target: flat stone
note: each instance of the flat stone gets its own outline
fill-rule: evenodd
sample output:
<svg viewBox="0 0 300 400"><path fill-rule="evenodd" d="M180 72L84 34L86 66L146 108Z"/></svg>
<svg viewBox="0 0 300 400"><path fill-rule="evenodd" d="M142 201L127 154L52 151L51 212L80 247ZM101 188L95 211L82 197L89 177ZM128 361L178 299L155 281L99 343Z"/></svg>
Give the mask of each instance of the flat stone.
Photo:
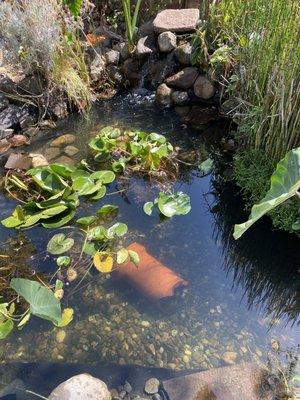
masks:
<svg viewBox="0 0 300 400"><path fill-rule="evenodd" d="M159 50L164 53L168 53L175 49L177 44L177 38L175 34L169 31L161 33L158 37L158 40Z"/></svg>
<svg viewBox="0 0 300 400"><path fill-rule="evenodd" d="M222 360L227 364L235 364L237 358L237 354L236 352L229 351L225 352L222 356Z"/></svg>
<svg viewBox="0 0 300 400"><path fill-rule="evenodd" d="M204 99L209 99L213 97L216 91L216 90L213 84L209 78L204 75L200 75L197 79L194 84L194 92L197 97Z"/></svg>
<svg viewBox="0 0 300 400"><path fill-rule="evenodd" d="M75 136L71 134L64 134L54 139L50 144L51 147L61 147L67 145L73 144L75 140Z"/></svg>
<svg viewBox="0 0 300 400"><path fill-rule="evenodd" d="M149 395L158 393L160 383L158 379L156 378L151 378L147 380L145 384L144 390L146 394L150 394Z"/></svg>
<svg viewBox="0 0 300 400"><path fill-rule="evenodd" d="M29 155L31 159L31 163L33 168L41 167L49 165L47 160L42 154L34 153L29 154Z"/></svg>
<svg viewBox="0 0 300 400"><path fill-rule="evenodd" d="M50 161L58 157L61 153L61 149L57 147L49 147L44 151L44 155L47 160Z"/></svg>
<svg viewBox="0 0 300 400"><path fill-rule="evenodd" d="M163 382L163 386L171 400L217 400L272 400L274 393L271 393L270 387L267 383L267 371L254 364L246 363L239 365L212 369L177 378L174 378Z"/></svg>
<svg viewBox="0 0 300 400"><path fill-rule="evenodd" d="M67 156L72 157L77 154L78 154L79 150L77 147L70 145L69 145L65 147L64 151Z"/></svg>
<svg viewBox="0 0 300 400"><path fill-rule="evenodd" d="M28 155L20 153L11 153L9 156L4 168L7 169L12 169L16 170L18 169L27 170L31 168L32 166L32 158Z"/></svg>
<svg viewBox="0 0 300 400"><path fill-rule="evenodd" d="M29 138L24 135L18 134L16 135L14 135L9 139L8 140L12 147L20 147L18 146L28 145L30 142Z"/></svg>
<svg viewBox="0 0 300 400"><path fill-rule="evenodd" d="M110 400L111 398L110 394L105 383L99 379L95 378L88 374L81 374L72 377L55 388L49 396L49 400Z"/></svg>
<svg viewBox="0 0 300 400"><path fill-rule="evenodd" d="M57 163L69 165L74 165L75 163L76 162L69 157L67 156L62 155L64 156L61 156L54 161Z"/></svg>
<svg viewBox="0 0 300 400"><path fill-rule="evenodd" d="M165 82L167 85L181 89L188 89L192 87L193 87L195 81L196 81L198 74L199 73L197 68L193 67L187 67L185 68L174 75L166 79Z"/></svg>
<svg viewBox="0 0 300 400"><path fill-rule="evenodd" d="M165 84L162 84L158 86L156 93L156 102L159 106L166 107L170 107L171 105L172 100L171 99L172 89L170 88Z"/></svg>
<svg viewBox="0 0 300 400"><path fill-rule="evenodd" d="M161 33L166 31L177 32L191 32L196 29L200 14L198 9L169 9L159 12L153 22L153 28L156 33Z"/></svg>

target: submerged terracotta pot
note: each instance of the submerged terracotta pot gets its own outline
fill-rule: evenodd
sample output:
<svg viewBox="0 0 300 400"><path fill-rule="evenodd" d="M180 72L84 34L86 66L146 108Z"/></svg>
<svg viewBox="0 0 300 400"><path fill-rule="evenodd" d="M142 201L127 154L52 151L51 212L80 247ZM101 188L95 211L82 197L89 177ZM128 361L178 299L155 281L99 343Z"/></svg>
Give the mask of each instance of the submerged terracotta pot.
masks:
<svg viewBox="0 0 300 400"><path fill-rule="evenodd" d="M131 262L124 264L117 269L116 273L119 278L125 279L144 295L152 300L157 301L174 295L174 291L177 287L188 285L188 282L183 279L170 269L148 253L145 247L138 243L132 243L127 249L135 251L139 254L140 260L140 265L137 267Z"/></svg>

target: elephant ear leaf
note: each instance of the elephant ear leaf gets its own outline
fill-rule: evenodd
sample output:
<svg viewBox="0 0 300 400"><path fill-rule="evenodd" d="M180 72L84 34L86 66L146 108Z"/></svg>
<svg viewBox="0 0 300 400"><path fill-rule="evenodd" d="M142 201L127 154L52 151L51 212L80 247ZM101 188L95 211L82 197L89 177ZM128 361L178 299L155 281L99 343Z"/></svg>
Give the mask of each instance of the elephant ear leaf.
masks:
<svg viewBox="0 0 300 400"><path fill-rule="evenodd" d="M284 158L278 163L275 171L271 177L271 186L265 197L257 204L255 204L252 208L249 220L241 224L235 225L233 237L236 239L240 238L244 233L250 227L265 214L284 202L295 195L300 188L300 147L299 147L288 152Z"/></svg>

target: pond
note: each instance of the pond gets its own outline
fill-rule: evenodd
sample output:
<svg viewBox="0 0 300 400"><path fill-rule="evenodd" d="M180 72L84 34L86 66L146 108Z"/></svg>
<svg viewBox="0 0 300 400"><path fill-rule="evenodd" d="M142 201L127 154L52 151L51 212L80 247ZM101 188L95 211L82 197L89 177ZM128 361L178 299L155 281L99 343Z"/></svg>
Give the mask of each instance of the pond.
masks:
<svg viewBox="0 0 300 400"><path fill-rule="evenodd" d="M154 199L160 190L157 184L133 176L125 183L119 180L110 185L109 196L95 203L82 203L79 215L91 214L104 203L119 205L118 221L127 223L129 231L123 242L127 245L135 241L145 246L148 252L188 282L185 288L176 292L173 298L159 306L150 301L123 281L91 271L82 282L72 282L67 289L64 304L74 308L74 321L61 332L46 322L33 317L21 332L16 330L5 340L0 342L1 361L5 364L18 362L98 364L105 365L132 365L170 369L174 371L200 370L251 361L279 360L284 363L288 355L296 355L300 341L299 324L299 292L300 288L299 263L299 243L295 237L281 232L274 232L268 218L257 224L238 241L233 240L232 231L234 223L240 222L244 216L242 203L234 186L219 172L202 177L197 172L197 166L188 166L172 187L190 195L192 209L189 214L164 221L155 215L149 216L143 212L143 204ZM204 127L200 132L186 126L174 110L161 110L155 107L152 97L136 98L129 95L103 103L93 109L88 119L75 115L60 123L56 131L45 133L33 146L36 151L47 151L49 141L61 134L70 133L76 135L75 146L81 150L75 157L78 161L87 154L87 142L102 126L114 124L164 134L173 145L182 147L190 154L200 151L202 158L220 151L220 145L228 129L224 123L216 122ZM13 252L20 253L17 263L29 265L31 269L51 276L56 271L53 259L45 254L46 245L53 232L37 227L20 233L0 227L2 248L10 240ZM0 192L0 218L6 217L15 206L15 202ZM20 242L29 244L33 248L25 251Z"/></svg>

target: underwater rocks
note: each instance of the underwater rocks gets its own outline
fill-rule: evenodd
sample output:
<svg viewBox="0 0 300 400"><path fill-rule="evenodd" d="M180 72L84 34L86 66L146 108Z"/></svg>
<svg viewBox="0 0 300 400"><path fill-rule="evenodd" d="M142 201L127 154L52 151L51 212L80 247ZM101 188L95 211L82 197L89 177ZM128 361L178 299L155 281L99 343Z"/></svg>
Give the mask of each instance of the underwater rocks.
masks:
<svg viewBox="0 0 300 400"><path fill-rule="evenodd" d="M154 378L151 378L146 381L144 389L145 393L150 394L154 394L158 393L160 383L158 379Z"/></svg>
<svg viewBox="0 0 300 400"><path fill-rule="evenodd" d="M56 388L52 392L49 397L49 400L110 400L111 398L110 394L106 385L104 382L87 374L80 374L73 377L62 383Z"/></svg>
<svg viewBox="0 0 300 400"><path fill-rule="evenodd" d="M75 141L75 136L71 134L65 134L63 135L62 135L53 140L50 144L51 147L64 147L62 146L73 144Z"/></svg>

